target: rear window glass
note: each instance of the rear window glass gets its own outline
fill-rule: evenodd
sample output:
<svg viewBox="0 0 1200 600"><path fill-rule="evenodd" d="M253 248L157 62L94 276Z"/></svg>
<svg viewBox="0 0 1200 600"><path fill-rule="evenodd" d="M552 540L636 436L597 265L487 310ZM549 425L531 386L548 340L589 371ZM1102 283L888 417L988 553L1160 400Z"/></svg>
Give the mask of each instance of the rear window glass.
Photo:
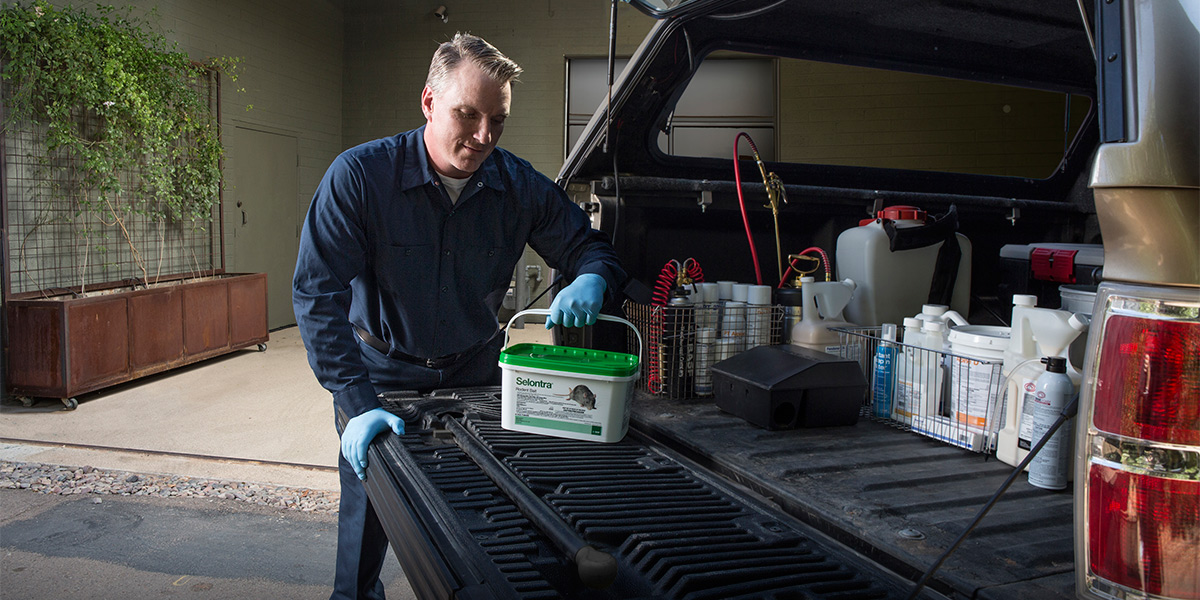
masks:
<svg viewBox="0 0 1200 600"><path fill-rule="evenodd" d="M864 67L721 52L708 58L723 68L707 68L703 63L670 116L671 129L659 138L660 150L669 155L731 158L736 131L748 131L764 159L784 162L919 170L1043 179L1053 175L1090 109L1090 99L1083 96ZM730 79L730 65L747 65L744 75ZM745 155L750 151L743 142L738 153ZM714 86L714 76L729 85Z"/></svg>

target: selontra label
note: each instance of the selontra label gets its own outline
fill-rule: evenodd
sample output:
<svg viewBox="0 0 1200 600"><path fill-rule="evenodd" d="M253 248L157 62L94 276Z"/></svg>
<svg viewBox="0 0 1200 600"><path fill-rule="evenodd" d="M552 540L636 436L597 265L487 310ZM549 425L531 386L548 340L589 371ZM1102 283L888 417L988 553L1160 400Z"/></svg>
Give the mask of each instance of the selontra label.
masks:
<svg viewBox="0 0 1200 600"><path fill-rule="evenodd" d="M552 384L551 382L539 380L517 377L515 383L518 385L528 386L546 389L552 388Z"/></svg>

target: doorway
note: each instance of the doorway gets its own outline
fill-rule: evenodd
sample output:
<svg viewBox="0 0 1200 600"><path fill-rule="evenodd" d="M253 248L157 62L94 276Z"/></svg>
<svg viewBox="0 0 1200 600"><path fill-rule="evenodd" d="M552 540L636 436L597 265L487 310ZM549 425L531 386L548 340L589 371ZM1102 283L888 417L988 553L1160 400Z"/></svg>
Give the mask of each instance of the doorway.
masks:
<svg viewBox="0 0 1200 600"><path fill-rule="evenodd" d="M300 211L298 196L298 139L292 135L269 132L242 126L234 126L225 130L225 239L227 272L263 272L267 274L268 327L274 329L295 323L291 300L291 284L299 247Z"/></svg>

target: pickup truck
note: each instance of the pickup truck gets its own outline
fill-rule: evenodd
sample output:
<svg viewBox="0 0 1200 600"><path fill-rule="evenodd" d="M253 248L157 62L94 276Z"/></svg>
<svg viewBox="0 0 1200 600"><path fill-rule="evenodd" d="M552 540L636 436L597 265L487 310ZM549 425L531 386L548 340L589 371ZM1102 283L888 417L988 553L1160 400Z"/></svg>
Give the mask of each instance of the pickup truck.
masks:
<svg viewBox="0 0 1200 600"><path fill-rule="evenodd" d="M1005 246L1103 244L1084 352L1074 430L1072 486L1060 492L1035 487L994 455L945 443L865 412L851 424L826 427L765 427L718 407L712 396L647 385L646 372L632 396L629 434L611 445L502 429L502 389L482 388L384 395L385 406L406 418L405 436L383 435L372 444L367 489L412 586L420 598L1200 598L1200 141L1200 6L1192 0L896 0L632 0L644 13L659 18L572 147L557 180L611 237L631 278L627 304L605 309L620 316L630 304L652 303L651 290L672 260L702 266L705 281L775 282L801 249L822 248L826 268L843 232L895 205L917 206L930 215L949 215L969 244L969 294L963 314L972 324L1008 326L1013 293L1038 294L1043 306L1058 307L1057 287L1002 263ZM701 78L708 62L736 71L768 73L767 81L736 80L768 95L765 112L685 110L696 93L738 97ZM597 325L587 344L631 353L628 337ZM737 147L748 130L763 146ZM728 140L718 154L707 148L712 139Z"/></svg>

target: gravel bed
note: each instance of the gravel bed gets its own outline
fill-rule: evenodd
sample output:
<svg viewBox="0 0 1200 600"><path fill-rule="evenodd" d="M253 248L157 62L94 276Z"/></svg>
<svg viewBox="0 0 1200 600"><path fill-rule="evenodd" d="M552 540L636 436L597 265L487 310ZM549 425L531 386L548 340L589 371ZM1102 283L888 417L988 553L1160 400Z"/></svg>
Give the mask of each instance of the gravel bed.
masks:
<svg viewBox="0 0 1200 600"><path fill-rule="evenodd" d="M35 463L0 461L0 488L13 489L26 489L40 493L61 495L84 494L98 495L93 502L102 502L101 495L180 497L212 498L245 502L256 505L319 513L337 513L340 493L291 487L167 475L133 473L124 471L97 469L90 466L68 467Z"/></svg>

